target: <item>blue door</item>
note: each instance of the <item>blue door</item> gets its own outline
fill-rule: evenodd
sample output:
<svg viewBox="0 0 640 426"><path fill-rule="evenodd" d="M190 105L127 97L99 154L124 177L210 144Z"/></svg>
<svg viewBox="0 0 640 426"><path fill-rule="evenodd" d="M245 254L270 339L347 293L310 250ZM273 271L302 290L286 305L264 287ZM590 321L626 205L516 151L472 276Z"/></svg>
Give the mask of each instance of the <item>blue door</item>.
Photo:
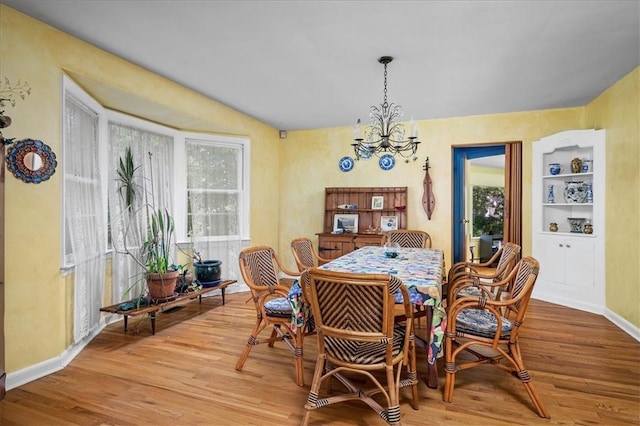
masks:
<svg viewBox="0 0 640 426"><path fill-rule="evenodd" d="M465 243L465 227L467 220L465 216L465 168L466 160L505 154L505 145L498 145L496 146L485 146L453 148L453 162L452 166L453 170L453 216L452 224L453 228L452 237L452 251L453 263L466 260Z"/></svg>

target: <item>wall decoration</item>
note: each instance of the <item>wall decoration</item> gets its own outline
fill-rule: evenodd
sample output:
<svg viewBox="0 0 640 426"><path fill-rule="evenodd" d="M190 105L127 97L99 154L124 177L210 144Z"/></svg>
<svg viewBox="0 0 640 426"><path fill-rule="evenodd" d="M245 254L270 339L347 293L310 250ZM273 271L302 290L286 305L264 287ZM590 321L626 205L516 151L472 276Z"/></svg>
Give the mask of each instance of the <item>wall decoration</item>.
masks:
<svg viewBox="0 0 640 426"><path fill-rule="evenodd" d="M473 186L472 191L472 220L473 236L476 237L483 235L499 235L503 233L504 221L504 187L477 186Z"/></svg>
<svg viewBox="0 0 640 426"><path fill-rule="evenodd" d="M334 217L333 232L340 233L338 232L351 233L358 233L358 214L335 214Z"/></svg>
<svg viewBox="0 0 640 426"><path fill-rule="evenodd" d="M8 149L6 160L8 169L13 173L15 177L27 183L40 183L47 180L54 174L57 163L56 156L48 145L39 140L25 139L17 142Z"/></svg>
<svg viewBox="0 0 640 426"><path fill-rule="evenodd" d="M351 157L348 156L342 157L339 162L339 167L341 171L346 172L347 172L352 170L354 165L354 161Z"/></svg>
<svg viewBox="0 0 640 426"><path fill-rule="evenodd" d="M382 210L384 205L384 197L382 196L372 196L372 203L371 208L375 210Z"/></svg>
<svg viewBox="0 0 640 426"><path fill-rule="evenodd" d="M398 229L398 216L382 216L381 219L381 230L383 231L387 231L394 230Z"/></svg>

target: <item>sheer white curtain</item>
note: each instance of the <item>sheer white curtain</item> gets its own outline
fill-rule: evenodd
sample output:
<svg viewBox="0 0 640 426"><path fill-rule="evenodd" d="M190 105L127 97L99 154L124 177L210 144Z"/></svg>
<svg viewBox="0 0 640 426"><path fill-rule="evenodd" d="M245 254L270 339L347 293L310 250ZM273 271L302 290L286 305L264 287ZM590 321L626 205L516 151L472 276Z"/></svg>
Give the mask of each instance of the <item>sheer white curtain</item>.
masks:
<svg viewBox="0 0 640 426"><path fill-rule="evenodd" d="M138 128L123 125L113 122L109 122L109 171L114 174L109 178L109 197L111 233L111 240L113 248L112 267L112 291L114 303L127 299L141 296L145 290L144 271L126 251L137 254L145 236L147 211L145 206L155 206L155 208L166 208L172 215L173 161L173 137ZM138 193L135 205L128 211L124 201L118 192L118 183L115 176L120 158L124 157L127 146L131 148L135 165L139 167L136 173L137 178L135 182Z"/></svg>
<svg viewBox="0 0 640 426"><path fill-rule="evenodd" d="M66 238L70 241L72 262L75 266L74 273L74 343L79 341L90 334L99 324L105 274L105 264L106 236L103 216L104 212L100 174L99 156L98 115L68 94L65 97L64 147L64 198Z"/></svg>
<svg viewBox="0 0 640 426"><path fill-rule="evenodd" d="M192 240L194 251L199 252L203 260L220 260L223 278L239 279L238 258L242 245L242 226L244 226L241 214L244 199L242 192L245 187L243 169L243 146L236 144L219 144L193 139L186 139L188 210L188 232Z"/></svg>

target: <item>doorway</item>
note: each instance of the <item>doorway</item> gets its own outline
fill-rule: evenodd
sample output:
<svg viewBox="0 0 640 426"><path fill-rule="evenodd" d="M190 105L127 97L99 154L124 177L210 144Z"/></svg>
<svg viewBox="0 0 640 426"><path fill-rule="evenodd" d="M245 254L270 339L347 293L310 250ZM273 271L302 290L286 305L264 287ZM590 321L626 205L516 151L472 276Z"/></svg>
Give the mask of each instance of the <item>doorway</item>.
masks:
<svg viewBox="0 0 640 426"><path fill-rule="evenodd" d="M453 147L452 158L453 213L452 222L452 263L469 260L470 256L470 251L468 246L469 236L471 232L471 220L467 206L467 201L471 199L472 183L469 177L469 160L500 156L504 154L504 194L502 218L504 222L500 240L512 242L521 245L522 187L522 173L521 142L511 142L500 144L490 144L469 145L461 147ZM476 250L473 257L480 257ZM493 234L500 231L492 230Z"/></svg>

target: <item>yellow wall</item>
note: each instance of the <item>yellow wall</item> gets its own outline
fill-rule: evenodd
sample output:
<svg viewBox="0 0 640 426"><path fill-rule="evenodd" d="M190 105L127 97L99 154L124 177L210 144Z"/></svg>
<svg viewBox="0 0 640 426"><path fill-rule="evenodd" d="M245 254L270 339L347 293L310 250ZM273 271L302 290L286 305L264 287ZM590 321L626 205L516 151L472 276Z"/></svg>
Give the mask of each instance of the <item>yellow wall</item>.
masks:
<svg viewBox="0 0 640 426"><path fill-rule="evenodd" d="M205 130L218 133L247 136L251 139L251 244L267 244L276 248L287 265L294 268L288 243L295 237L307 236L316 241L315 233L322 229L324 188L331 186L409 186L408 220L411 227L429 231L436 245L445 248L447 261L450 265L451 146L471 143L523 141L523 254L530 254L531 142L540 138L563 130L599 127L608 128L607 153L608 157L607 262L614 262L617 268L607 267L607 295L609 309L640 327L637 310L638 266L630 266L638 257L638 197L625 197L630 193L638 195L638 70L618 83L587 107L419 121L421 143L418 162L399 163L391 171L382 171L373 160L359 162L350 173L340 172L337 159L352 154L349 144L353 132L350 127L288 132L287 140L279 140L277 130L12 10L0 4L0 77L30 82L32 95L6 111L15 123L3 132L6 137L41 139L60 155L61 149L61 76L66 71L79 82L92 81L99 96L106 92L137 96L138 104L162 110L167 116L184 118L183 130ZM60 355L70 345L72 309L72 281L61 276L59 268L61 188L61 165L50 181L37 185L24 183L8 175L6 182L5 328L6 372L11 373ZM421 208L423 162L428 154L437 204L430 222ZM616 223L628 223L631 235L625 233ZM103 91L96 89L95 81L107 88ZM636 300L627 296L635 293Z"/></svg>
<svg viewBox="0 0 640 426"><path fill-rule="evenodd" d="M607 183L606 204L606 307L636 326L640 326L640 175L640 68L636 68L588 105L586 109L586 126L606 129L606 179Z"/></svg>
<svg viewBox="0 0 640 426"><path fill-rule="evenodd" d="M13 124L2 132L5 137L40 139L49 145L61 160L61 85L63 72L84 79L96 81L125 93L130 93L156 107L199 124L199 128L218 133L247 136L251 139L251 202L254 207L251 216L252 242L278 246L278 195L280 162L278 130L273 128L52 28L0 4L0 77L29 82L32 89L31 95L18 102L15 107L7 106L5 113L13 118ZM5 367L8 374L60 355L71 343L73 281L60 273L62 168L60 161L56 172L50 180L39 185L23 183L8 173L6 183L5 226ZM189 126L182 130L194 130Z"/></svg>
<svg viewBox="0 0 640 426"><path fill-rule="evenodd" d="M316 232L322 231L323 216L324 188L335 186L408 186L408 227L429 231L435 246L443 248L447 265L451 265L451 170L453 146L475 143L523 141L523 253L531 254L530 222L531 142L540 138L563 130L583 128L584 107L558 110L551 110L418 121L421 142L418 162L397 163L392 170L384 171L380 169L375 159L358 161L351 172L341 172L337 163L341 157L353 154L349 141L352 137L352 128L337 128L306 131L291 131L282 145L281 162L284 166L281 175L281 182L295 182L280 193L281 207L280 253L290 253L289 242L297 236L306 236L317 242ZM430 160L430 170L436 202L435 210L429 222L421 206L424 159L428 156ZM290 256L284 256L290 267L295 266Z"/></svg>

